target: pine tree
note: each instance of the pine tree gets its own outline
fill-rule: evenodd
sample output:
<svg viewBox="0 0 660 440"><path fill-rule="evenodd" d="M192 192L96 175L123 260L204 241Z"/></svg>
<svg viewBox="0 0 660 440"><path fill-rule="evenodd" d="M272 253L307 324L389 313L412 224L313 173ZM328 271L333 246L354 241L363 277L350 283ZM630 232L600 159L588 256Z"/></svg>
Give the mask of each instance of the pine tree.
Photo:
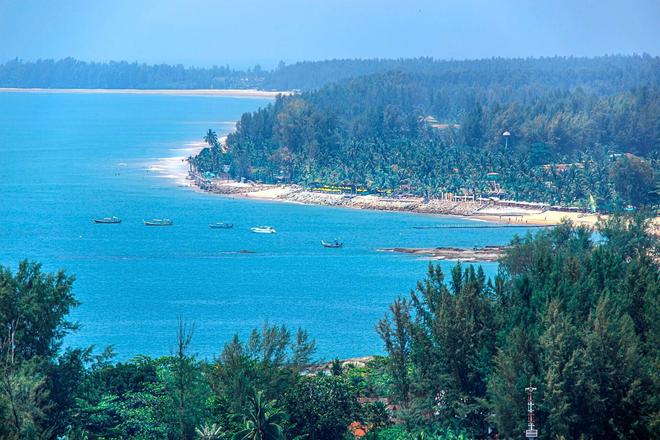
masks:
<svg viewBox="0 0 660 440"><path fill-rule="evenodd" d="M540 345L542 353L543 377L543 394L539 396L541 403L538 408L545 414L544 430L566 438L575 438L579 431L580 413L579 403L575 398L574 390L578 379L577 375L581 366L578 351L580 336L576 327L571 323L571 319L563 312L561 302L554 299L549 305L543 320L544 331L540 338Z"/></svg>
<svg viewBox="0 0 660 440"><path fill-rule="evenodd" d="M410 384L410 380L408 372L408 368L410 363L410 346L411 342L410 329L411 324L409 306L408 302L403 298L399 298L390 306L391 320L387 315L378 323L377 331L385 344L385 348L388 354L387 364L393 378L395 393L397 401L405 405L409 402Z"/></svg>
<svg viewBox="0 0 660 440"><path fill-rule="evenodd" d="M593 438L651 438L646 421L649 411L645 397L650 390L650 384L642 363L639 338L635 333L633 320L628 315L615 308L609 294L605 294L599 301L590 322L589 331L585 336L581 372L581 376L577 385L582 393L584 401L580 409L585 412L582 421L584 431Z"/></svg>

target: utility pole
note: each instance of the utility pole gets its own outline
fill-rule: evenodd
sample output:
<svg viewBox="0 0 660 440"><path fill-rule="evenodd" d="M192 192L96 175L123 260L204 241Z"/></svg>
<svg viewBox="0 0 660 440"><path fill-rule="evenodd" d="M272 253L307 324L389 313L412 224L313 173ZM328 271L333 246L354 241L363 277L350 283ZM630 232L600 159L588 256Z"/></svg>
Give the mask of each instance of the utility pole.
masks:
<svg viewBox="0 0 660 440"><path fill-rule="evenodd" d="M525 433L527 439L538 438L538 431L535 427L534 422L534 412L533 393L538 388L530 386L524 389L527 391L528 397L527 408L528 418L528 426Z"/></svg>

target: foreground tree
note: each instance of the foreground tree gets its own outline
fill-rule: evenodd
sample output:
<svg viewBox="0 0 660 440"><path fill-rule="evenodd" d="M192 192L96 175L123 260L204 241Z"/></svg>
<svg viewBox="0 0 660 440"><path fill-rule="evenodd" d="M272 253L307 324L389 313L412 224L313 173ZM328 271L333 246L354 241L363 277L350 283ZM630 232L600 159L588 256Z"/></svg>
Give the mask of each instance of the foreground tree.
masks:
<svg viewBox="0 0 660 440"><path fill-rule="evenodd" d="M205 379L201 373L201 367L198 361L189 352L195 326L189 325L179 318L177 333L177 351L175 355L168 359L168 368L164 370L166 374L165 379L168 394L172 396L172 406L171 411L176 415L177 437L183 439L193 439L195 432L195 428L205 417L205 401L210 392Z"/></svg>
<svg viewBox="0 0 660 440"><path fill-rule="evenodd" d="M480 433L487 430L487 412L482 402L486 394L486 376L489 372L495 347L495 330L491 299L481 267L477 270L470 266L464 270L459 264L453 269L449 288L445 283L444 274L439 266L430 265L426 279L411 293L410 308L404 308L405 302L397 301L391 307L396 337L391 336L389 318L381 321L379 328L389 354L398 394L403 398L407 382L411 383L413 398L408 407L408 417L412 424L425 424L430 418L446 427L458 427ZM406 362L406 334L410 335L410 360Z"/></svg>
<svg viewBox="0 0 660 440"><path fill-rule="evenodd" d="M284 434L283 425L286 419L286 415L279 409L275 405L275 401L269 401L265 400L263 392L259 391L251 397L242 417L244 424L244 428L233 436L233 440L285 440Z"/></svg>
<svg viewBox="0 0 660 440"><path fill-rule="evenodd" d="M431 266L427 276L410 295L410 307L404 308L398 300L391 308L392 316L380 323L379 330L390 356L388 361L394 384L400 389L402 371L410 384L410 401L399 414L413 431L435 426L484 436L489 425L496 427L502 438L516 438L525 428L525 388L531 384L537 387L537 418L543 438L654 438L659 434L660 420L657 395L660 390L657 377L660 306L660 274L657 263L658 239L649 233L649 223L642 216L613 218L598 225L599 239L595 240L590 229L565 223L553 229L514 239L502 262L494 283L486 283L478 270L455 265L447 282L439 267ZM397 341L395 328L406 321L409 337L404 345ZM410 345L410 356L402 363L401 348Z"/></svg>
<svg viewBox="0 0 660 440"><path fill-rule="evenodd" d="M291 426L288 433L290 437L301 436L310 440L329 440L341 438L347 431L349 424L361 417L360 408L354 391L344 376L331 376L319 375L302 378L286 395L285 400Z"/></svg>
<svg viewBox="0 0 660 440"><path fill-rule="evenodd" d="M66 319L68 312L78 304L72 293L73 277L68 276L62 271L52 274L42 272L40 264L21 261L14 275L8 268L0 267L0 415L0 437L30 438L49 434L58 426L57 418L50 418L60 410L51 401L62 401L61 396L50 393L58 368L58 353L64 336L77 327Z"/></svg>
<svg viewBox="0 0 660 440"><path fill-rule="evenodd" d="M231 430L236 428L234 421L226 414L241 413L251 404L249 399L257 390L262 391L266 399L271 400L280 398L296 384L304 367L308 366L315 347L315 342L311 340L306 332L299 329L293 337L285 326L272 326L265 322L261 329L254 329L247 341L241 341L237 335L225 345L221 354L208 368L208 379L214 395L214 411L224 428Z"/></svg>
<svg viewBox="0 0 660 440"><path fill-rule="evenodd" d="M383 340L385 344L385 348L389 356L387 360L387 366L393 378L394 395L395 400L405 405L409 402L410 394L410 378L408 373L408 369L411 363L410 355L411 345L411 326L410 307L405 298L399 298L390 305L390 311L391 317L386 315L377 325L377 332Z"/></svg>
<svg viewBox="0 0 660 440"><path fill-rule="evenodd" d="M3 438L16 439L29 439L48 435L52 432L49 426L46 411L48 407L48 392L43 374L39 373L33 366L23 362L23 364L6 367L2 373L2 382L0 386L0 407L4 414L4 433Z"/></svg>

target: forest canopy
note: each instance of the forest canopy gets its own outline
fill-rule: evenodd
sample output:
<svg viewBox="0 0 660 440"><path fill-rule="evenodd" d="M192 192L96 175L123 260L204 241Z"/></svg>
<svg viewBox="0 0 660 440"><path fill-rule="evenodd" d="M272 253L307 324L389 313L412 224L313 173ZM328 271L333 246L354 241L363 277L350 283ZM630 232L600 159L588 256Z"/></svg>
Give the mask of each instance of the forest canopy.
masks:
<svg viewBox="0 0 660 440"><path fill-rule="evenodd" d="M539 82L565 89L588 83L594 88L605 92L613 86L620 90L635 87L646 81L658 83L660 61L656 56L629 56L524 58L513 59L497 58L459 61L428 58L390 59L341 59L299 62L287 65L282 61L275 69L265 69L258 65L248 69L235 69L228 66L194 67L164 64L150 65L143 63L121 61L87 62L68 57L60 60L44 59L33 61L13 59L0 65L0 87L85 88L144 88L148 89L169 88L257 88L271 90L312 90L345 79L393 71L408 73L443 75L447 77L465 77L471 80L504 81L510 84Z"/></svg>
<svg viewBox="0 0 660 440"><path fill-rule="evenodd" d="M660 65L657 58L643 57L562 58L444 62L423 59L403 63L404 69L345 79L302 94L279 97L276 102L253 113L244 114L227 141L227 150L209 147L193 161L200 171L219 172L229 164L231 176L269 182L282 181L306 184L313 182L358 185L376 191L409 192L430 197L446 192L503 197L555 204L585 206L595 200L599 208L611 210L629 204L637 206L656 203L658 157L660 146ZM622 189L620 168L635 165L630 184L634 191Z"/></svg>

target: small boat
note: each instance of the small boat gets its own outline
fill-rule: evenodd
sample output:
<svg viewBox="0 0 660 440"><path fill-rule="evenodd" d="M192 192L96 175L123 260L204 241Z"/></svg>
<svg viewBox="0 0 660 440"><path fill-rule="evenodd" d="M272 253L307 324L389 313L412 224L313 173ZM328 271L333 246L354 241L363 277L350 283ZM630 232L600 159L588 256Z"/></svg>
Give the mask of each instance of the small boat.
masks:
<svg viewBox="0 0 660 440"><path fill-rule="evenodd" d="M93 222L99 224L117 224L121 223L121 219L115 216L111 216L113 217L95 218L94 217Z"/></svg>
<svg viewBox="0 0 660 440"><path fill-rule="evenodd" d="M144 225L149 226L169 226L173 225L173 224L172 220L168 219L153 219L149 220L145 220L143 221Z"/></svg>
<svg viewBox="0 0 660 440"><path fill-rule="evenodd" d="M233 224L232 223L216 222L218 223L213 223L209 224L209 228L216 229L229 229L233 228Z"/></svg>
<svg viewBox="0 0 660 440"><path fill-rule="evenodd" d="M329 248L339 248L343 247L343 243L338 241L339 240L335 240L332 242L327 242L323 240L322 239L321 243L324 247Z"/></svg>
<svg viewBox="0 0 660 440"><path fill-rule="evenodd" d="M272 234L276 233L276 231L273 227L269 226L258 226L250 228L251 231L255 233L266 234Z"/></svg>

